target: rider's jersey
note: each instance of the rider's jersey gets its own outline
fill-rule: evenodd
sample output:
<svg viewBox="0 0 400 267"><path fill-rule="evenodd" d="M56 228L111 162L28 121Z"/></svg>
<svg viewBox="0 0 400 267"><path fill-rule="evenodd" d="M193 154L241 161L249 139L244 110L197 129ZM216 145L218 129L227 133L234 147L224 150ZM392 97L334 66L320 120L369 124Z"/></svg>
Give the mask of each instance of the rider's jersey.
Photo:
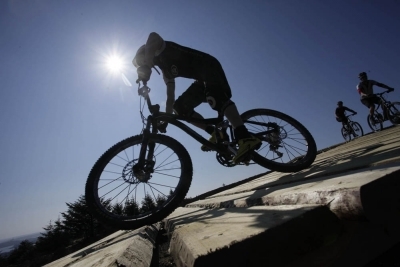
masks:
<svg viewBox="0 0 400 267"><path fill-rule="evenodd" d="M367 80L363 82L360 82L357 86L357 90L359 93L361 97L361 98L365 98L371 96L373 93L373 85L381 86L379 85L382 85L378 82L373 80Z"/></svg>
<svg viewBox="0 0 400 267"><path fill-rule="evenodd" d="M132 63L137 67L140 65L139 62L150 67L156 66L160 68L163 74L163 77L166 84L173 82L176 77L180 77L192 79L205 82L205 81L214 82L227 83L225 75L221 75L220 64L214 57L206 53L183 46L170 41L165 41L161 36L154 32L150 34L146 44L139 48Z"/></svg>
<svg viewBox="0 0 400 267"><path fill-rule="evenodd" d="M173 79L177 77L181 77L198 80L204 80L203 74L204 70L203 69L211 66L212 61L217 60L210 55L203 52L186 47L180 45L169 41L165 41L165 47L161 53L153 58L153 63L161 69L163 73L164 80L168 80Z"/></svg>

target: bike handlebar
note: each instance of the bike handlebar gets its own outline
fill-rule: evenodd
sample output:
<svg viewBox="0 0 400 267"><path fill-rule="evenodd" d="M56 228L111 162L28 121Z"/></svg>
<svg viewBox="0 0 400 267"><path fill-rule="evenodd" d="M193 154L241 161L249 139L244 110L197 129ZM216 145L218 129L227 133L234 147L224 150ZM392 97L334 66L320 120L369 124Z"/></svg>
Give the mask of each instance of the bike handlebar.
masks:
<svg viewBox="0 0 400 267"><path fill-rule="evenodd" d="M380 93L372 94L378 96L382 96L383 94L393 92L393 90L387 90L385 91Z"/></svg>

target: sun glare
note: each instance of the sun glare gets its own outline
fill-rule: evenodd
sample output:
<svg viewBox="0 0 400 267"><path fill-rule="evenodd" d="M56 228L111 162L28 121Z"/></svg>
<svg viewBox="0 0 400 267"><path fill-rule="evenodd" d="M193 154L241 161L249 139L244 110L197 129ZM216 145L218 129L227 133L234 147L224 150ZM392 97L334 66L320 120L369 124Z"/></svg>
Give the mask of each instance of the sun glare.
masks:
<svg viewBox="0 0 400 267"><path fill-rule="evenodd" d="M116 73L120 73L122 70L123 66L123 62L121 58L122 57L117 56L113 55L115 56L110 56L107 60L106 64L108 69L112 72Z"/></svg>

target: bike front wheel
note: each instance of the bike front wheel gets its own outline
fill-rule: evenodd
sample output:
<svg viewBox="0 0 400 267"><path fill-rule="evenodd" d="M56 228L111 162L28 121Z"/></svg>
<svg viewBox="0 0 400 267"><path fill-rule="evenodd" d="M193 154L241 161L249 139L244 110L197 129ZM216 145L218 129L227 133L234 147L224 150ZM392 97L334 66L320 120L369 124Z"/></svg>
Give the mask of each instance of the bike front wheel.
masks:
<svg viewBox="0 0 400 267"><path fill-rule="evenodd" d="M266 109L254 109L245 112L240 116L250 133L260 139L262 142L261 146L253 152L252 157L253 161L258 164L273 171L286 172L296 172L308 167L314 162L317 153L317 149L315 141L313 137L307 129L303 125L293 118L283 113L274 110Z"/></svg>
<svg viewBox="0 0 400 267"><path fill-rule="evenodd" d="M392 123L396 125L400 124L400 102L392 102L389 106L387 110L387 114L390 121Z"/></svg>
<svg viewBox="0 0 400 267"><path fill-rule="evenodd" d="M358 122L351 122L351 128L353 129L353 133L352 133L354 137L355 137L363 136L363 130L361 126Z"/></svg>
<svg viewBox="0 0 400 267"><path fill-rule="evenodd" d="M147 152L149 151L149 147L154 145L154 152L151 159L146 159L143 167L139 171L137 167L139 153L142 145L143 135L139 135L128 138L114 145L99 158L90 172L86 183L85 192L86 201L90 211L98 220L115 228L123 230L134 229L160 221L174 211L186 196L192 180L193 170L190 156L185 148L173 138L158 134L150 134Z"/></svg>
<svg viewBox="0 0 400 267"><path fill-rule="evenodd" d="M372 131L377 132L377 131L381 131L383 128L383 120L382 115L378 113L374 113L374 114L371 118L371 115L368 115L367 120L368 124Z"/></svg>
<svg viewBox="0 0 400 267"><path fill-rule="evenodd" d="M350 132L346 129L343 127L342 126L341 131L343 137L346 142L350 141L352 137L351 136Z"/></svg>

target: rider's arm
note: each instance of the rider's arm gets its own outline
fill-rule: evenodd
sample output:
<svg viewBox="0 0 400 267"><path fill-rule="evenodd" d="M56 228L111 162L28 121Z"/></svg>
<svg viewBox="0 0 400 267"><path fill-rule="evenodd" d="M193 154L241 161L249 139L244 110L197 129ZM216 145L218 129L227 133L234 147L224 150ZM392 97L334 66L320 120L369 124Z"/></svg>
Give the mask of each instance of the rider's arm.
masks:
<svg viewBox="0 0 400 267"><path fill-rule="evenodd" d="M353 113L354 114L355 114L358 113L353 110L347 107L344 107L344 109L348 111Z"/></svg>
<svg viewBox="0 0 400 267"><path fill-rule="evenodd" d="M165 48L165 43L164 41L159 34L158 34L154 32L150 33L146 43L145 50L145 64L150 68L154 67L153 58L161 53Z"/></svg>
<svg viewBox="0 0 400 267"><path fill-rule="evenodd" d="M372 80L370 80L373 84L378 86L382 88L389 89L389 90L392 89L392 88L382 83Z"/></svg>
<svg viewBox="0 0 400 267"><path fill-rule="evenodd" d="M174 78L167 78L163 72L163 78L166 85L167 96L166 105L166 112L169 113L173 113L173 106L175 99L175 82Z"/></svg>

